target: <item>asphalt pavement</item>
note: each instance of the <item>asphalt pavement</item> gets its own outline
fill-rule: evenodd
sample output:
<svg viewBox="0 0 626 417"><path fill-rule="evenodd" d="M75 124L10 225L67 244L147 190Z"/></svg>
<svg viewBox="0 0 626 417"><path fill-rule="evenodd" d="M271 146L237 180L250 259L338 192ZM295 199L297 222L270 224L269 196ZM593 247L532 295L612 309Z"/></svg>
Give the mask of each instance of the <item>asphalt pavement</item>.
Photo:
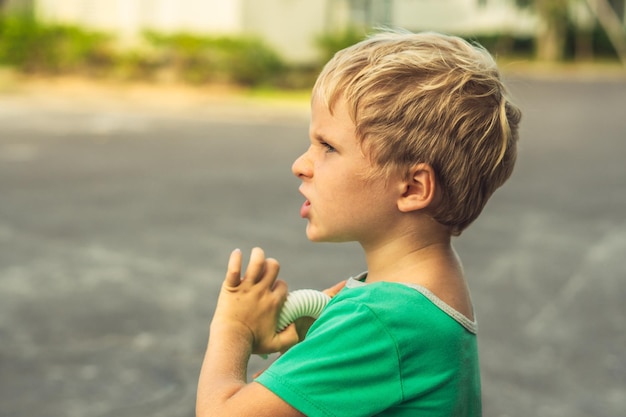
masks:
<svg viewBox="0 0 626 417"><path fill-rule="evenodd" d="M246 252L258 244L281 262L281 276L292 288L324 288L365 268L359 248L352 244L314 244L307 241L298 211L302 202L290 164L307 147L307 103L231 99L196 92L191 98L157 90L144 94L95 94L88 88L11 91L0 94L0 417L172 417L193 416L197 378L207 338L208 325L230 251L238 247ZM626 413L626 79L543 79L517 76L508 83L524 112L518 165L512 179L494 195L481 217L456 242L471 287L479 323L485 417L619 417ZM252 373L270 363L254 356L249 367Z"/></svg>

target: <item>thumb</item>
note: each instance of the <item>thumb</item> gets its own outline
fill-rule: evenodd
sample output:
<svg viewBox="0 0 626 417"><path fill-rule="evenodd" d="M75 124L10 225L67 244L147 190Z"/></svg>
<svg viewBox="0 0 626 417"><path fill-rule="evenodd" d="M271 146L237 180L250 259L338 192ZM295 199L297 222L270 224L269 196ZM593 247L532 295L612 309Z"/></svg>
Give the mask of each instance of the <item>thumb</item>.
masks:
<svg viewBox="0 0 626 417"><path fill-rule="evenodd" d="M293 346L297 344L300 340L295 323L291 323L284 329L280 332L275 335L275 339L277 346L276 351L284 352L283 353Z"/></svg>
<svg viewBox="0 0 626 417"><path fill-rule="evenodd" d="M323 292L332 298L333 297L339 293L345 286L347 281L345 280L344 280L340 282L327 289L323 290Z"/></svg>

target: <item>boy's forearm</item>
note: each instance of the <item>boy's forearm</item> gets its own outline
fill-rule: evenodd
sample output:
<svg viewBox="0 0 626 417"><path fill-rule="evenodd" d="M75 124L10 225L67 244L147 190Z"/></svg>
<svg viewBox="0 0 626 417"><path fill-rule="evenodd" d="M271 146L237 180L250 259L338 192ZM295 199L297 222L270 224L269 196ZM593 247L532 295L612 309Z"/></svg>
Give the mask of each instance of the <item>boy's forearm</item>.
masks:
<svg viewBox="0 0 626 417"><path fill-rule="evenodd" d="M230 255L226 276L222 286L211 325L208 344L199 380L196 405L196 416L206 417L211 416L264 415L273 417L294 415L294 409L258 384L247 384L247 367L252 352L259 353L277 352L287 349L298 342L298 335L293 325L276 334L276 324L279 312L287 297L287 283L277 279L279 268L278 262L271 258L266 258L262 249L253 248L246 272L242 274L242 255L240 250L234 250ZM255 407L262 401L268 406L263 414L259 414ZM281 410L283 414L276 414Z"/></svg>
<svg viewBox="0 0 626 417"><path fill-rule="evenodd" d="M252 352L252 335L245 329L226 328L222 326L212 326L208 344L199 379L197 398L197 416L219 415L218 410L223 409L229 399L247 384L247 368L249 359Z"/></svg>

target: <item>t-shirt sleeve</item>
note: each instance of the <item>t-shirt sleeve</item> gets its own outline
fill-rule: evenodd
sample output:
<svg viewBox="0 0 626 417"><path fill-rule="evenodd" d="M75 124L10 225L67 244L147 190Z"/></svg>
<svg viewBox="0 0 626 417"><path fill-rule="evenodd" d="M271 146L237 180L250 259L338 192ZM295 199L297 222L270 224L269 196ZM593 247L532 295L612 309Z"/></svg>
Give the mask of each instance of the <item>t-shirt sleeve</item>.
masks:
<svg viewBox="0 0 626 417"><path fill-rule="evenodd" d="M374 415L402 401L402 395L398 347L393 337L373 311L363 304L343 300L328 306L329 310L314 323L304 341L293 347L278 359L256 380L301 412L308 416L353 416Z"/></svg>

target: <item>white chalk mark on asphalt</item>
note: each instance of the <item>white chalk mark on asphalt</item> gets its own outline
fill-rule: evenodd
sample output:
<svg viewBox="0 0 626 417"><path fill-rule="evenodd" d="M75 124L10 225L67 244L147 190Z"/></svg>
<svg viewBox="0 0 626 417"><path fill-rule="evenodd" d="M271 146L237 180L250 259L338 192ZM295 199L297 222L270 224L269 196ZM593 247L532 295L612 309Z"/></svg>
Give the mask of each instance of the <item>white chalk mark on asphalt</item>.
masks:
<svg viewBox="0 0 626 417"><path fill-rule="evenodd" d="M606 233L601 239L591 246L582 260L580 266L561 287L558 293L554 296L552 301L544 305L526 324L526 331L532 334L539 333L552 323L554 318L562 309L564 305L571 302L583 293L585 287L591 287L603 285L610 277L606 277L606 271L618 271L619 264L623 262L623 258L626 254L626 223Z"/></svg>

